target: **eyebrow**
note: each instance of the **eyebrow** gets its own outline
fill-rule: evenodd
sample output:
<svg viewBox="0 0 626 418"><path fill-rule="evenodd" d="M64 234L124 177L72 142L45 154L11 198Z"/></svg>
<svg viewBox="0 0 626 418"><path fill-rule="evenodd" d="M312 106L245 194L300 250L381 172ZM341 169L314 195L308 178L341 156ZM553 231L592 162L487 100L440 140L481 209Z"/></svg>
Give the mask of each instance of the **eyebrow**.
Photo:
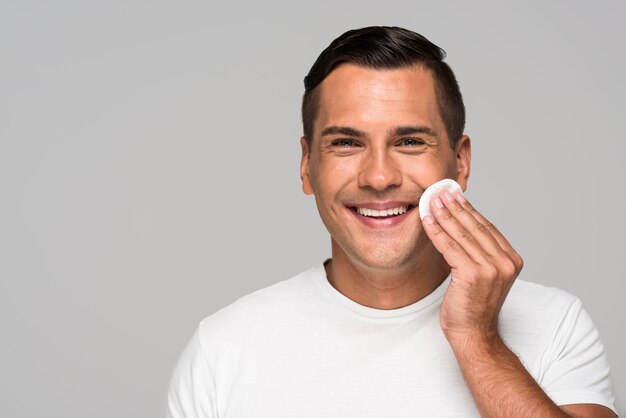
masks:
<svg viewBox="0 0 626 418"><path fill-rule="evenodd" d="M338 134L343 135L355 137L365 137L366 135L365 133L356 129L348 127L336 126L331 126L322 130L321 136Z"/></svg>
<svg viewBox="0 0 626 418"><path fill-rule="evenodd" d="M412 126L403 126L390 130L390 134L396 136L400 136L416 134L424 134L436 138L437 134L434 130L426 126L420 125L414 125ZM339 134L354 137L366 137L367 135L363 132L350 127L340 126L336 126L332 125L322 130L321 135L322 136Z"/></svg>
<svg viewBox="0 0 626 418"><path fill-rule="evenodd" d="M437 137L437 133L432 129L426 126L420 125L413 126L405 126L399 127L391 132L397 136L416 134L423 134L434 137Z"/></svg>

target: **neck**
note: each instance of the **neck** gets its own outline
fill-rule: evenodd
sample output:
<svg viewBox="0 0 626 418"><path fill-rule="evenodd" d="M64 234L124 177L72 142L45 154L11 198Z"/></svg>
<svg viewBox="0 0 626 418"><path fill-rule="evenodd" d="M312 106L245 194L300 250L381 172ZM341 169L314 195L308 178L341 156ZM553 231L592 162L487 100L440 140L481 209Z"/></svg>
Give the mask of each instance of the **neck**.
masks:
<svg viewBox="0 0 626 418"><path fill-rule="evenodd" d="M359 304L374 308L387 310L400 308L415 303L431 293L443 282L450 272L450 268L441 255L432 245L428 245L411 261L399 266L391 268L372 268L350 259L333 240L332 245L333 258L324 264L328 280L338 291Z"/></svg>

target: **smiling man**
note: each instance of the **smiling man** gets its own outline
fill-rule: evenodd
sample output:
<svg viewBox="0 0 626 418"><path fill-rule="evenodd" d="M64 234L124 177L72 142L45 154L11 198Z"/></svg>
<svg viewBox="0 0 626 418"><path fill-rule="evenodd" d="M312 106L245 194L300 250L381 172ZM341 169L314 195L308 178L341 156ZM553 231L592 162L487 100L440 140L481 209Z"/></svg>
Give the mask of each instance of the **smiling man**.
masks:
<svg viewBox="0 0 626 418"><path fill-rule="evenodd" d="M608 365L598 333L577 298L561 291L517 280L523 261L504 236L459 193L442 192L429 203L433 214L420 220L417 202L427 187L443 178L455 179L465 191L470 173L470 138L463 134L465 111L454 74L443 60L445 53L422 36L408 30L391 27L370 27L344 33L322 52L305 79L301 172L303 192L314 195L319 213L331 236L332 258L311 270L245 297L202 321L180 360L172 380L167 408L171 417L615 417Z"/></svg>

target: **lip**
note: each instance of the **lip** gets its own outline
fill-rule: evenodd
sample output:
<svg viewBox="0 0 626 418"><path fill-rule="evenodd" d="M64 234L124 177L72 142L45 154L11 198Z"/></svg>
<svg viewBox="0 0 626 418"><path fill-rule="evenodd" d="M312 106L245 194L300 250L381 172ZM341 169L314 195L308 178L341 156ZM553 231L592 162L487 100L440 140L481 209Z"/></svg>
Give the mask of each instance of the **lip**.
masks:
<svg viewBox="0 0 626 418"><path fill-rule="evenodd" d="M392 201L388 202L367 202L356 204L350 204L346 205L346 209L350 211L361 223L371 228L388 228L396 226L403 222L408 217L418 208L417 202L411 202ZM404 214L391 216L380 218L360 215L357 211L357 208L365 208L375 210L384 210L396 208L401 206L405 206L409 209Z"/></svg>

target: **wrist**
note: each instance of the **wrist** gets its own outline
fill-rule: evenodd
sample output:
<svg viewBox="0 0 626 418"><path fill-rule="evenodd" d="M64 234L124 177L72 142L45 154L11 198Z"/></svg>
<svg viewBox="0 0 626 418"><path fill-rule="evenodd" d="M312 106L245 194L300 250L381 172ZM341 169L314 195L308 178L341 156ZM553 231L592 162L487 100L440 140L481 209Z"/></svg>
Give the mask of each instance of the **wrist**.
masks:
<svg viewBox="0 0 626 418"><path fill-rule="evenodd" d="M478 356L489 356L496 355L503 349L507 348L496 329L488 331L462 332L449 332L445 333L446 338L457 358L462 357L476 358Z"/></svg>

